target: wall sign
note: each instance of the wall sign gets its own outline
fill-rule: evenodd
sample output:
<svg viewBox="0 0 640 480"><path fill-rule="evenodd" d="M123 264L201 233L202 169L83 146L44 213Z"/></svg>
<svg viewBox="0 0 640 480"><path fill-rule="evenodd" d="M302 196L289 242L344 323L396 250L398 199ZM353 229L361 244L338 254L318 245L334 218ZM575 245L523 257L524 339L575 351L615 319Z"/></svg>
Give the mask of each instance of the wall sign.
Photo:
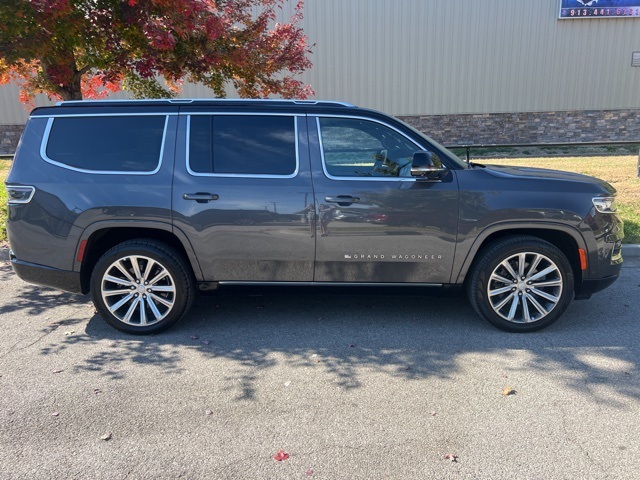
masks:
<svg viewBox="0 0 640 480"><path fill-rule="evenodd" d="M564 19L597 18L628 17L640 17L640 0L561 0L561 4L559 18Z"/></svg>

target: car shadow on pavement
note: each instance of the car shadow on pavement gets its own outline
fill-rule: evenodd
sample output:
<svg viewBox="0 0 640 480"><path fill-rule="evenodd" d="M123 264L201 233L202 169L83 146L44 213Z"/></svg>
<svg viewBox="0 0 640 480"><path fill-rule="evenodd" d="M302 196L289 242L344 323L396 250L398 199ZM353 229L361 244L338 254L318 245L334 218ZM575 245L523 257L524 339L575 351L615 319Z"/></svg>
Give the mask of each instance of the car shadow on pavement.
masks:
<svg viewBox="0 0 640 480"><path fill-rule="evenodd" d="M623 409L621 398L640 398L638 377L639 347L630 332L639 330L634 316L626 298L614 303L598 301L574 302L561 320L542 332L519 335L499 331L477 317L463 296L445 298L381 292L363 294L277 293L267 290L232 292L216 296L199 298L186 318L167 332L147 337L138 337L117 332L95 315L89 321L83 334L69 336L40 350L41 355L57 354L78 344L92 345L84 359L74 365L77 372L96 372L109 378L122 379L137 365L147 365L162 374L182 374L185 359L197 354L201 368L211 368L211 375L220 375L216 360L225 362L224 391L232 401L254 401L259 393L260 378L276 367L327 377L332 384L345 391L361 388L371 372L407 381L432 377L454 380L470 359L488 364L492 372L505 378L524 376L532 369L598 402ZM512 361L515 352L527 352L527 361Z"/></svg>
<svg viewBox="0 0 640 480"><path fill-rule="evenodd" d="M67 293L41 286L20 282L20 286L17 294L12 295L11 301L4 301L0 302L0 315L3 315L15 312L19 312L25 315L39 315L60 306L72 304L85 303L90 301L89 295L76 295ZM13 270L9 261L8 250L2 249L0 252L0 284L5 282L20 281Z"/></svg>
<svg viewBox="0 0 640 480"><path fill-rule="evenodd" d="M30 285L20 290L22 291L16 296L15 295L10 303L2 303L0 306L0 315L16 312L21 312L25 315L39 315L44 313L57 307L73 304L87 303L91 300L88 295L75 295L58 291L44 287Z"/></svg>

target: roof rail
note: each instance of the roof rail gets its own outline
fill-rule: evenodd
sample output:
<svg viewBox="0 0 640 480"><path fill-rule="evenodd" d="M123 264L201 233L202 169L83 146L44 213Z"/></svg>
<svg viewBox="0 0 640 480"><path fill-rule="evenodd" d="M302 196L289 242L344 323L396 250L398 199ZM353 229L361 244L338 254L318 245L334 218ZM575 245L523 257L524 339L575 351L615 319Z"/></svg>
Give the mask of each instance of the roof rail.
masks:
<svg viewBox="0 0 640 480"><path fill-rule="evenodd" d="M134 103L138 102L143 103L158 103L183 104L206 103L260 103L267 102L287 104L304 105L332 106L355 107L355 105L347 102L328 100L311 100L289 99L256 99L234 98L196 98L192 99L188 98L174 98L170 99L120 99L98 100L70 100L57 102L55 106L74 105L83 104Z"/></svg>

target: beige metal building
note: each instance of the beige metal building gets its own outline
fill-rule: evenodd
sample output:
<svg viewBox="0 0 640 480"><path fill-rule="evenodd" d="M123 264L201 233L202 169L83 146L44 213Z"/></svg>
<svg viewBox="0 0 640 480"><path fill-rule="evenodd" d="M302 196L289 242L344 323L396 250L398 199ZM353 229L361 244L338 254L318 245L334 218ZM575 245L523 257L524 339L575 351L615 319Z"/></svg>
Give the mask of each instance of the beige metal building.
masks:
<svg viewBox="0 0 640 480"><path fill-rule="evenodd" d="M560 0L305 0L304 29L314 47L312 60L315 66L302 77L315 88L317 98L343 100L403 117L445 143L473 142L494 143L513 143L518 140L558 141L640 139L640 68L631 66L634 52L640 57L640 18L592 18L576 20L559 19ZM0 125L22 125L28 114L17 100L17 86L2 86L0 90ZM207 97L211 94L202 87L190 85L183 90L184 97ZM289 18L295 1L282 10L282 18Z"/></svg>

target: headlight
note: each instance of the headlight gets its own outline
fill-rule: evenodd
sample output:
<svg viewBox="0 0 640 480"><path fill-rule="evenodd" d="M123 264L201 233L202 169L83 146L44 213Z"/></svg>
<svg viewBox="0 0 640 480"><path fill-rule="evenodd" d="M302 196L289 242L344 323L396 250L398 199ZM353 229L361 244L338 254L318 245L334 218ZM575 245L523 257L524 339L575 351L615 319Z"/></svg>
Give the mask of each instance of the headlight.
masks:
<svg viewBox="0 0 640 480"><path fill-rule="evenodd" d="M597 197L592 199L592 202L597 211L601 213L615 213L617 210L616 200L615 197Z"/></svg>

